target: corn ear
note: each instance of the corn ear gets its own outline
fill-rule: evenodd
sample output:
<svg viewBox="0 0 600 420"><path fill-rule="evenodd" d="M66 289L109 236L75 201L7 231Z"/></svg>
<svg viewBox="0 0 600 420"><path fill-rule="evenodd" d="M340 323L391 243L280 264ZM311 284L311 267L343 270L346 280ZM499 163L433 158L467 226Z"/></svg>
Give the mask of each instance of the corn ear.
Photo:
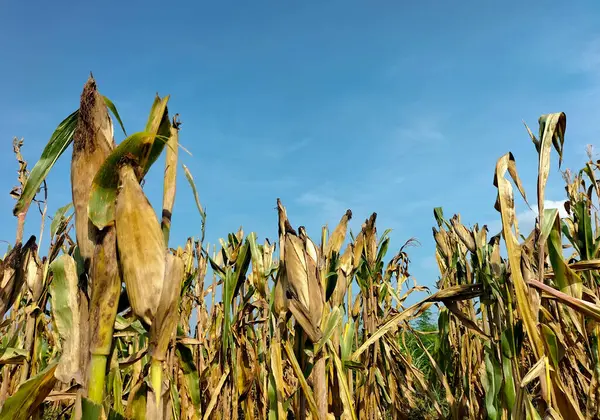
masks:
<svg viewBox="0 0 600 420"><path fill-rule="evenodd" d="M90 307L90 325L91 333L90 350L92 355L109 355L113 336L113 330L121 288L121 277L119 271L117 256L116 239L117 235L114 226L109 226L101 232L98 238L100 242L96 245L92 267L92 293Z"/></svg>
<svg viewBox="0 0 600 420"><path fill-rule="evenodd" d="M331 254L334 252L339 254L340 251L346 236L348 222L352 217L352 210L347 210L332 234L327 243L324 254L327 258L331 258Z"/></svg>
<svg viewBox="0 0 600 420"><path fill-rule="evenodd" d="M77 127L74 134L72 159L71 164L71 174L72 196L74 206L77 243L86 268L90 267L95 245L95 237L97 230L88 217L88 203L93 179L102 164L115 146L113 126L104 101L97 89L95 81L91 75L84 87L81 97Z"/></svg>
<svg viewBox="0 0 600 420"><path fill-rule="evenodd" d="M184 272L184 262L182 258L167 252L166 257L163 288L157 311L150 330L150 353L153 358L161 361L165 360L169 343L177 326L178 317L179 299Z"/></svg>
<svg viewBox="0 0 600 420"><path fill-rule="evenodd" d="M24 267L22 263L24 257L30 248L35 247L36 236L32 236L23 247L19 242L10 251L0 265L0 274L2 277L0 280L0 319L2 319L6 312L10 309L17 298L25 282L25 274Z"/></svg>
<svg viewBox="0 0 600 420"><path fill-rule="evenodd" d="M36 301L41 294L43 285L42 282L43 280L40 274L41 263L38 254L38 246L34 243L32 246L25 250L22 264L26 283L32 298Z"/></svg>
<svg viewBox="0 0 600 420"><path fill-rule="evenodd" d="M154 210L142 190L132 166L125 164L120 169L121 186L117 196L116 211L116 227L118 251L122 275L126 286L126 290L134 313L148 325L151 325L159 305L165 269L165 249L164 238Z"/></svg>

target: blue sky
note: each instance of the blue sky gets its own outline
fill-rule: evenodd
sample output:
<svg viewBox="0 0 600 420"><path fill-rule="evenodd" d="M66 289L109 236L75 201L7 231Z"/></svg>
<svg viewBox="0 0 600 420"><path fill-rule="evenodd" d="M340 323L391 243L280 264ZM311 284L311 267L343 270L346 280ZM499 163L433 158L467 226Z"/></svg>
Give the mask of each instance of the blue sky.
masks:
<svg viewBox="0 0 600 420"><path fill-rule="evenodd" d="M413 273L420 283L431 286L437 278L433 257L433 207L442 206L448 216L459 212L467 224L478 222L498 227L498 215L493 208L496 193L492 184L495 160L512 150L530 198L535 203L536 152L522 124L523 119L537 133L537 118L544 113L566 111L565 167L578 168L585 162L585 145L597 143L600 132L600 7L597 2L583 1L568 5L559 1L503 2L400 2L312 1L294 2L177 2L172 6L152 1L103 2L100 8L96 3L55 1L51 2L3 2L0 6L0 146L0 190L5 192L0 201L4 222L0 227L0 239L13 241L16 222L12 216L14 201L7 195L16 180L16 164L10 148L14 135L25 139L24 153L31 169L56 125L78 106L80 90L92 70L102 92L116 103L129 133L142 129L155 93L171 95L169 110L182 116L181 142L193 155L179 154L193 173L208 214L207 237L212 242L243 225L245 229L275 239L277 223L275 200L280 196L294 225L304 224L315 238L324 222L333 227L348 207L355 213L351 225L355 232L372 211L378 212L379 230L391 227L394 250L412 236L422 245L411 249ZM189 188L181 172L174 211L172 244L199 233L199 220ZM49 214L70 201L69 174L70 148L47 179L50 192ZM161 199L163 162L159 161L147 178L145 189L158 211ZM554 158L547 197L551 201L565 198ZM28 234L39 234L39 220L33 207L26 228ZM521 202L518 211L528 220L534 219ZM115 129L119 142L123 134Z"/></svg>

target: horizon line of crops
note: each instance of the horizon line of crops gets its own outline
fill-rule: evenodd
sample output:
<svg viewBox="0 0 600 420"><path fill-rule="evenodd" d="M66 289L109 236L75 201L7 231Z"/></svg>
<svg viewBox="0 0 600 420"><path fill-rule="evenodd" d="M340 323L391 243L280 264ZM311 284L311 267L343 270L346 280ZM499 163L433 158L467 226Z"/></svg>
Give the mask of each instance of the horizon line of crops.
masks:
<svg viewBox="0 0 600 420"><path fill-rule="evenodd" d="M413 293L428 290L410 281L408 242L389 258L389 231L377 234L376 212L366 219L357 235L348 234L349 209L332 232L325 226L317 243L311 239L302 225L293 225L282 202L277 199L278 241L258 243L257 235L240 230L219 241L218 248L203 241L206 219L191 172L182 164L201 218L201 235L179 246L169 246L172 211L176 193L180 121L169 116L168 97L155 97L144 130L128 135L114 103L100 94L92 76L83 88L79 108L59 125L30 173L21 152L22 140L13 144L19 167L18 186L10 193L16 200L17 233L15 243L2 259L0 290L0 419L51 418L165 419L326 418L356 419L399 418L581 419L599 417L598 321L600 317L598 204L598 163L591 158L579 173L565 172L567 218L561 218L557 209L543 208L553 148L562 162L566 117L564 113L542 115L538 137L526 128L538 155L537 216L535 228L524 237L518 229L512 180L522 198L528 202L511 152L498 159L494 178L503 230L490 238L486 227L463 225L458 215L446 220L441 208L434 209L436 256L440 271L436 292L407 307L406 300ZM41 258L37 245L44 235L48 195L45 178L71 142L72 203L60 208L52 218L48 253ZM140 184L161 153L166 154L161 218L150 204ZM24 225L30 205L36 201L43 215L39 241L32 235L23 245ZM434 305L439 307L438 329L424 321ZM116 145L111 112L127 138Z"/></svg>

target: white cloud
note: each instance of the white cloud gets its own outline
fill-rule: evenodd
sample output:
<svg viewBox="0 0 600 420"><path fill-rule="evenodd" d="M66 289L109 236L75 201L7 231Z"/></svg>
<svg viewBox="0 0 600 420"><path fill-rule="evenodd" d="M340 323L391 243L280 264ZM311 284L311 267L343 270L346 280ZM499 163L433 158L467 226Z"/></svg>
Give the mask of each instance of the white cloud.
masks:
<svg viewBox="0 0 600 420"><path fill-rule="evenodd" d="M407 141L424 143L444 141L445 136L440 127L440 123L437 119L430 117L423 117L415 120L406 126L398 128L396 132L396 137L399 141L403 142Z"/></svg>
<svg viewBox="0 0 600 420"><path fill-rule="evenodd" d="M268 158L276 159L280 159L287 156L292 154L306 147L310 144L311 140L308 138L304 138L298 141L286 144L272 144L265 148L264 154Z"/></svg>
<svg viewBox="0 0 600 420"><path fill-rule="evenodd" d="M519 212L516 216L520 233L527 236L534 228L539 213L537 204L525 211ZM564 206L565 200L553 201L555 200L544 200L544 209L559 209L559 216L562 218L569 217ZM491 222L487 223L488 229L491 234L497 234L501 229L500 216L498 212L498 219Z"/></svg>
<svg viewBox="0 0 600 420"><path fill-rule="evenodd" d="M600 69L600 36L587 44L579 54L579 59L575 63L577 70L597 76L598 72Z"/></svg>
<svg viewBox="0 0 600 420"><path fill-rule="evenodd" d="M331 196L314 192L306 192L298 197L297 202L303 205L311 207L317 207L325 219L330 219L334 220L341 217L349 207L343 202Z"/></svg>

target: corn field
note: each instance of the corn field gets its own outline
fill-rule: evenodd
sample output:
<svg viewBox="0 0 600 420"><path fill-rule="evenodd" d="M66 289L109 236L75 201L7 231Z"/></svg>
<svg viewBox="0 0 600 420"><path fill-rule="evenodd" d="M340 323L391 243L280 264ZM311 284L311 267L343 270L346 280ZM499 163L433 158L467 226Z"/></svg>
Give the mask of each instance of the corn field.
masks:
<svg viewBox="0 0 600 420"><path fill-rule="evenodd" d="M22 154L23 140L13 141L18 167L17 185L11 192L17 224L16 240L0 261L0 420L9 419L401 419L600 419L600 296L599 163L591 159L580 172L564 171L566 218L556 209L544 209L546 183L556 156L561 165L566 127L565 113L541 115L538 136L526 128L538 156L538 183L533 199L524 191L512 152L497 159L494 176L501 232L488 232L487 226L466 226L458 214L447 220L440 207L432 210L439 276L434 293L416 283L410 273L409 240L395 252L390 250L389 230L378 234L376 213L367 216L356 236L347 228L353 212L347 211L333 230L324 227L319 238L311 238L279 199L272 220L278 227L278 238L260 240L256 233L232 232L215 244L205 243L204 230L207 219L191 172L179 162L179 118L168 113L168 97L155 97L144 130L127 135L115 105L100 93L92 76L83 87L79 108L60 123L31 172ZM42 220L40 237L23 238L25 219L34 202L48 219L46 176L71 143L71 202L58 210L47 227ZM171 215L176 194L176 173L183 169L194 195L201 221L200 235L177 245L170 243ZM140 183L162 153L165 157L162 210L153 209ZM514 204L516 194L539 208L535 228L530 232L520 232ZM119 145L114 142L115 121L126 137ZM48 250L39 249L42 234L51 237ZM422 321L437 316L437 326Z"/></svg>

